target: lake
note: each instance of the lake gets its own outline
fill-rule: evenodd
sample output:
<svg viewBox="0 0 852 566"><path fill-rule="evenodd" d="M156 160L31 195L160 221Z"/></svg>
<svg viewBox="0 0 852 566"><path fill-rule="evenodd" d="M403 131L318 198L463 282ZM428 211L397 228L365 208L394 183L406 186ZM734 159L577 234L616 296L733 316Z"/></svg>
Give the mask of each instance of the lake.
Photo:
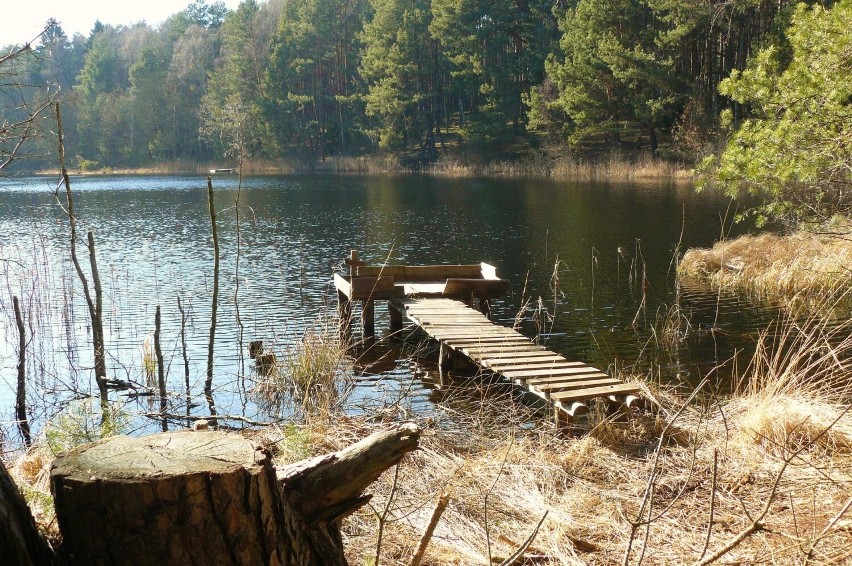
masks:
<svg viewBox="0 0 852 566"><path fill-rule="evenodd" d="M724 232L733 236L746 228L729 224L736 211L729 199L711 191L697 193L688 185L663 182L625 184L556 182L539 180L443 179L421 176L273 176L244 178L239 194L240 245L237 269L237 175L213 177L222 261L222 279L214 383L218 412L264 420L236 378L252 371L239 346L234 296L239 281L238 304L245 342L259 339L283 352L309 328L333 314L336 301L330 275L353 248L369 263L492 263L510 284L508 295L492 304L495 319L510 326L524 303L529 303L520 330L568 357L606 370L616 365L653 373L665 382L693 383L738 352L747 357L757 334L775 316L763 308L699 288L675 289L673 259L679 249L710 246ZM143 350L151 343L156 305L162 308L162 339L172 410L182 414L183 361L181 355L179 297L188 317L186 330L192 387L202 415L213 258L204 176L94 176L71 177L80 234L93 230L106 299L104 311L110 377L145 384ZM3 279L0 297L0 419L9 437L17 436L12 427L18 339L11 303L12 294L22 298L28 327L28 398L37 422L50 417L68 397L92 392L90 330L81 288L68 258L68 222L53 196L56 178L0 178L0 269ZM409 346L381 338L388 325L386 308L377 307L378 344L356 351L360 375L352 406L368 412L403 394L411 411L434 412L435 352L427 350L412 361ZM678 299L689 325L686 339L668 348L658 348L659 318Z"/></svg>

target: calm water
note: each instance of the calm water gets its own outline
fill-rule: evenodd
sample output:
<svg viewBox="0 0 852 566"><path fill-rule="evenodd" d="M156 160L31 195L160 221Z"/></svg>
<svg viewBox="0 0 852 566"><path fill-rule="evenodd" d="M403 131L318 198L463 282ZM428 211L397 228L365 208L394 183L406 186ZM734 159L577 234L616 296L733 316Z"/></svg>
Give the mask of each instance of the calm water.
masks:
<svg viewBox="0 0 852 566"><path fill-rule="evenodd" d="M545 322L538 325L529 311L521 328L530 337L540 331L549 348L604 369L614 364L659 369L663 379L692 382L742 348L747 354L756 333L773 316L757 307L695 289L682 289L681 304L692 326L688 340L661 354L653 341L656 317L676 300L671 263L677 247L708 246L721 234L723 218L733 216L729 201L720 195L663 183L631 185L557 183L540 181L446 180L423 177L258 177L244 180L240 198L241 243L238 271L235 208L237 177L214 177L223 273L216 351L217 406L221 413L263 418L245 398L235 376L252 373L240 354L233 296L239 280L239 310L245 341L259 339L284 350L311 325L334 311L330 272L354 248L370 263L492 263L511 284L507 296L493 305L496 318L509 325L527 299ZM178 296L187 311L191 383L199 399L205 371L212 269L212 253L205 178L196 176L72 178L80 233L93 229L107 301L105 307L110 375L144 384L142 351L153 332L156 304L163 309L163 345L174 412L184 412L180 395L184 377L180 352ZM68 224L53 197L53 178L0 179L0 269L3 279L0 295L0 418L7 427L13 413L17 342L10 295L22 296L29 328L30 404L46 398L49 407L35 416L44 419L69 392L90 392L90 333L80 287L67 258ZM385 340L362 357L363 377L354 397L367 411L406 390L412 410L431 412L433 355L410 361L397 343ZM377 330L387 329L387 309L378 306Z"/></svg>

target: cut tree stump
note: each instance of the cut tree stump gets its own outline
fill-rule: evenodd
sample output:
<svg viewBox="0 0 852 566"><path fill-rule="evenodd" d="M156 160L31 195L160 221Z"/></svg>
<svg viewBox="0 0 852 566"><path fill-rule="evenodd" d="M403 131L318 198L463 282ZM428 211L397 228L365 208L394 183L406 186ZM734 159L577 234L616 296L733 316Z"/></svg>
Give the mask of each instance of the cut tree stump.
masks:
<svg viewBox="0 0 852 566"><path fill-rule="evenodd" d="M170 564L275 564L301 566L346 564L339 527L341 518L369 500L360 492L407 452L416 448L420 430L414 425L401 425L390 431L375 434L340 452L291 465L276 472L266 451L238 434L212 431L162 433L140 438L113 437L72 450L56 459L50 476L63 544L62 555L70 564L123 564L164 566Z"/></svg>

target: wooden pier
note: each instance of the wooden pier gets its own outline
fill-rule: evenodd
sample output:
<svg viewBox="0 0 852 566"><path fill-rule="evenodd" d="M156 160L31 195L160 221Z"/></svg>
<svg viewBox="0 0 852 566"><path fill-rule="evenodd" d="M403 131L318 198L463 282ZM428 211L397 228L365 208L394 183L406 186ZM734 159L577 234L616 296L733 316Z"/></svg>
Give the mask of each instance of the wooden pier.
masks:
<svg viewBox="0 0 852 566"><path fill-rule="evenodd" d="M481 313L456 300L435 298L399 298L389 301L390 308L414 323L428 335L440 343L440 367L445 368L452 364L454 357L464 357L479 367L491 371L553 404L555 422L560 426L567 425L575 417L588 412L588 400L604 398L612 410L638 402L638 388L610 376L598 369L579 362L569 361L561 355L533 342L515 330L495 324Z"/></svg>
<svg viewBox="0 0 852 566"><path fill-rule="evenodd" d="M559 354L533 342L517 331L494 323L490 320L489 301L505 293L507 282L498 278L494 267L487 264L419 266L366 266L354 250L346 261L350 269L349 277L335 273L334 279L338 294L340 316L347 326L351 321L351 302L361 300L363 337L368 338L374 335L374 300L388 300L391 330L398 331L402 329L404 319L409 320L440 344L440 367L442 372L458 358L465 359L482 369L490 371L551 403L557 427L568 425L574 418L589 411L588 402L594 399L605 399L611 412L639 403L639 388L616 379L596 368L568 360Z"/></svg>

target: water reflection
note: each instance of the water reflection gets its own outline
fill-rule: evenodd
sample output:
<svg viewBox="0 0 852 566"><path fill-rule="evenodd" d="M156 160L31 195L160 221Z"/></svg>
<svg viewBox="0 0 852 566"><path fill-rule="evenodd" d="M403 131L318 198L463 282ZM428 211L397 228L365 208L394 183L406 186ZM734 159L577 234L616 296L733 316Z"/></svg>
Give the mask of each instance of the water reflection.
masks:
<svg viewBox="0 0 852 566"><path fill-rule="evenodd" d="M510 325L528 301L520 330L568 357L603 368L616 364L662 367L663 378L691 382L753 343L754 335L774 317L771 312L696 288L682 288L680 302L693 334L671 351L660 352L655 324L676 299L671 265L677 247L708 246L717 238L730 203L720 195L671 184L620 185L416 177L260 177L246 179L240 195L241 243L238 273L235 224L236 177L214 178L223 272L215 362L217 405L222 413L257 412L236 386L241 375L252 377L240 348L233 296L239 279L239 308L245 342L257 339L282 350L334 307L329 273L353 247L370 263L492 263L511 284L507 296L492 305L496 319ZM188 314L187 336L191 386L200 393L205 367L213 258L204 178L195 176L73 178L79 231L94 230L107 299L106 314L110 372L120 378L143 383L142 343L152 334L155 306L162 307L164 347L176 412L182 412L179 296ZM31 395L34 399L90 390L90 333L79 286L67 260L67 220L54 202L52 178L0 179L0 256L5 280L0 325L0 409L7 423L13 407L17 337L11 317L10 294L21 295L32 323ZM363 377L354 402L368 412L406 395L406 411L434 412L434 367L428 350L413 357L392 342L356 354ZM386 309L377 308L377 329L387 328Z"/></svg>

